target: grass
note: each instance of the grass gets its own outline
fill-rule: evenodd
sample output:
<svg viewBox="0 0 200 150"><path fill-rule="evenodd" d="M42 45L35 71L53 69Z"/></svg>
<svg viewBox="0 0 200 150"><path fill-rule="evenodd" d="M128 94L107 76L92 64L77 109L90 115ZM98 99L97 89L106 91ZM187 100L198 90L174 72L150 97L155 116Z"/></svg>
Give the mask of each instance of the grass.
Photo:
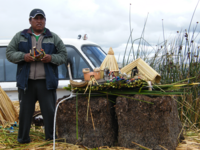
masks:
<svg viewBox="0 0 200 150"><path fill-rule="evenodd" d="M1 128L0 131L0 149L12 149L19 150L30 149L37 150L52 149L53 147L53 141L45 141L44 137L45 137L44 133L44 129L42 127L32 126L30 132L30 137L32 141L29 143L25 144L21 144L17 142L18 128L19 127L14 127L13 131L8 128ZM81 146L67 143L66 142L64 139L57 139L56 142L56 149L86 149Z"/></svg>
<svg viewBox="0 0 200 150"><path fill-rule="evenodd" d="M173 84L174 82L178 82L184 79L189 78L193 78L186 81L188 83L196 83L200 82L200 58L199 56L200 52L199 47L194 37L196 37L195 30L194 30L192 34L190 39L189 39L187 31L185 31L183 35L180 31L178 34L175 38L171 43L167 43L165 44L169 46L168 47L164 46L161 49L162 45L157 51L159 53L155 53L153 60L149 60L150 65L158 71L161 75L161 84ZM179 105L178 104L180 117L182 121L187 117L191 122L197 124L195 125L199 127L200 117L199 105L200 95L200 90L199 85L194 85L193 87L187 88L184 89L186 94L182 95L179 99L180 102L186 105ZM197 113L191 112L193 111L188 110L188 106L196 112ZM185 116L184 118L183 114L184 112Z"/></svg>
<svg viewBox="0 0 200 150"><path fill-rule="evenodd" d="M32 125L30 132L30 135L32 142L31 142L27 144L21 144L17 142L17 139L18 127L14 127L14 130L11 130L8 128L3 129L2 127L0 130L0 149L6 149L25 150L23 149L32 150L42 150L53 149L53 141L45 141L44 136L44 129L40 127L36 127ZM199 131L195 131L191 129L192 130L185 131L184 134L185 138L186 138L183 143L178 145L177 150L178 150L184 147L196 148L196 147L200 146L200 133ZM66 143L67 142L63 139L58 139L56 140L55 149L69 150L67 149L74 150L72 149L77 150L79 149L84 150L88 150L91 148L88 148L82 145L77 145ZM128 150L128 148L120 147L112 147L102 146L104 147L93 148L90 150L112 150L117 149L122 150L126 149ZM139 144L132 141L134 144L143 149L150 149ZM164 146L160 145L158 146L162 147ZM12 131L14 132L9 132Z"/></svg>

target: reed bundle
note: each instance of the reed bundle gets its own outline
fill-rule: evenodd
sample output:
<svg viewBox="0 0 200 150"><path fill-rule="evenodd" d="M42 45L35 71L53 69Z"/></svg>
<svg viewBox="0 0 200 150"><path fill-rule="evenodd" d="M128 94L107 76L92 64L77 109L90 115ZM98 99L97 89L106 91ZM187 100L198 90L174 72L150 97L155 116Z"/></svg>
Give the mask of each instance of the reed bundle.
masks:
<svg viewBox="0 0 200 150"><path fill-rule="evenodd" d="M103 69L108 68L110 72L111 71L119 71L118 65L116 59L114 55L114 52L112 48L110 46L110 48L107 55L102 63L100 67L100 70L105 70Z"/></svg>
<svg viewBox="0 0 200 150"><path fill-rule="evenodd" d="M136 66L139 71L139 76L140 74L143 78L144 79L148 81L152 81L154 84L154 82L159 83L161 79L160 73L159 75L152 67L151 67L144 61L140 58L137 59L124 67L121 69L121 73L131 74L132 69Z"/></svg>
<svg viewBox="0 0 200 150"><path fill-rule="evenodd" d="M0 122L4 127L5 122L15 123L13 122L18 121L18 118L19 116L12 102L3 89L0 86Z"/></svg>

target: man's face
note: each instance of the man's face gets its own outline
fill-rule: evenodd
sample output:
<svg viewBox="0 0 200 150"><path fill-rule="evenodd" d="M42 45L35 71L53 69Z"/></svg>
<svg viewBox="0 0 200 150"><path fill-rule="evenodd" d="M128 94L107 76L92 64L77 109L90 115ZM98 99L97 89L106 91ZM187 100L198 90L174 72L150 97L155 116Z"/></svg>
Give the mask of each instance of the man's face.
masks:
<svg viewBox="0 0 200 150"><path fill-rule="evenodd" d="M40 15L36 15L35 18L31 18L31 20L29 20L30 23L33 30L33 31L38 33L43 32L45 26L46 20L43 16L39 14Z"/></svg>

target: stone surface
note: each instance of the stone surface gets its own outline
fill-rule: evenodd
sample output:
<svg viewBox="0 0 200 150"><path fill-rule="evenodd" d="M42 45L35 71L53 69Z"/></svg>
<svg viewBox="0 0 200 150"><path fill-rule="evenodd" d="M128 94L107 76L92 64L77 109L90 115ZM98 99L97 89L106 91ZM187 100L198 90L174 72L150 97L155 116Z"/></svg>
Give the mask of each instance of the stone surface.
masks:
<svg viewBox="0 0 200 150"><path fill-rule="evenodd" d="M177 104L175 100L170 97L166 96L160 97L150 97L142 95L133 95L132 98L143 100L154 103L155 104L150 104L131 99L126 98L122 97L117 97L116 102L116 113L118 121L118 146L122 147L133 148L139 147L131 142L134 142L154 150L160 150L164 149L159 146L160 145L170 150L175 150L178 144L178 138L179 140L183 139L182 133L180 134L182 126L178 116Z"/></svg>
<svg viewBox="0 0 200 150"><path fill-rule="evenodd" d="M78 99L78 140L76 140L76 97L75 97L60 104L58 109L57 116L56 125L58 138L65 138L67 143L79 144L92 148L103 146L113 146L117 141L117 124L114 113L114 107L112 107L111 103L104 97L91 97L90 100L90 105L93 118L94 122L95 130L94 130L90 112L90 110L88 116L88 121L86 121L87 109L87 107L88 101L86 96L80 96L79 94ZM64 97L59 100L66 98Z"/></svg>
<svg viewBox="0 0 200 150"><path fill-rule="evenodd" d="M113 97L112 101L116 100L116 104L111 103L104 97L91 97L90 101L90 105L93 118L94 122L95 130L93 129L93 125L91 117L90 110L88 116L88 121L86 121L87 109L88 100L86 96L82 96L78 95L78 134L79 132L78 141L76 138L76 97L61 103L58 109L57 116L57 132L58 138L65 138L67 143L79 144L90 148L94 148L104 146L116 146L129 148L140 149L137 145L132 143L133 142L154 150L162 150L164 146L167 149L171 150L175 150L178 144L178 140L180 141L184 139L181 132L182 126L178 116L177 104L175 100L170 97L166 96L160 97L153 97L141 95L131 95L133 96L125 95L133 98L142 100L154 103L155 104L150 104L143 102L127 98L121 97Z"/></svg>

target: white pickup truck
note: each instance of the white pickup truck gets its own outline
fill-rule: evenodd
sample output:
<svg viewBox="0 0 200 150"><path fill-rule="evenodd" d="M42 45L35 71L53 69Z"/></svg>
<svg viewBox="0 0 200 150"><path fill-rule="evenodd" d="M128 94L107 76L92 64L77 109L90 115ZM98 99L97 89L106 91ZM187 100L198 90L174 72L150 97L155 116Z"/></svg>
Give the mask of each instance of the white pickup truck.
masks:
<svg viewBox="0 0 200 150"><path fill-rule="evenodd" d="M67 63L63 64L58 67L59 77L59 83L57 91L57 98L60 98L70 93L62 88L65 86L68 86L69 82L69 76L67 66L68 62L70 64L72 75L73 80L79 81L83 80L84 77L82 71L83 68L90 68L90 70L92 70L97 67L101 67L100 66L106 56L106 53L102 50L100 46L95 43L91 42L87 40L79 39L62 39L65 45L66 45L67 55ZM10 41L11 40L0 40L0 85L1 87L7 94L12 101L18 100L18 89L16 86L16 76L17 64L14 64L10 62L6 59L6 49Z"/></svg>

